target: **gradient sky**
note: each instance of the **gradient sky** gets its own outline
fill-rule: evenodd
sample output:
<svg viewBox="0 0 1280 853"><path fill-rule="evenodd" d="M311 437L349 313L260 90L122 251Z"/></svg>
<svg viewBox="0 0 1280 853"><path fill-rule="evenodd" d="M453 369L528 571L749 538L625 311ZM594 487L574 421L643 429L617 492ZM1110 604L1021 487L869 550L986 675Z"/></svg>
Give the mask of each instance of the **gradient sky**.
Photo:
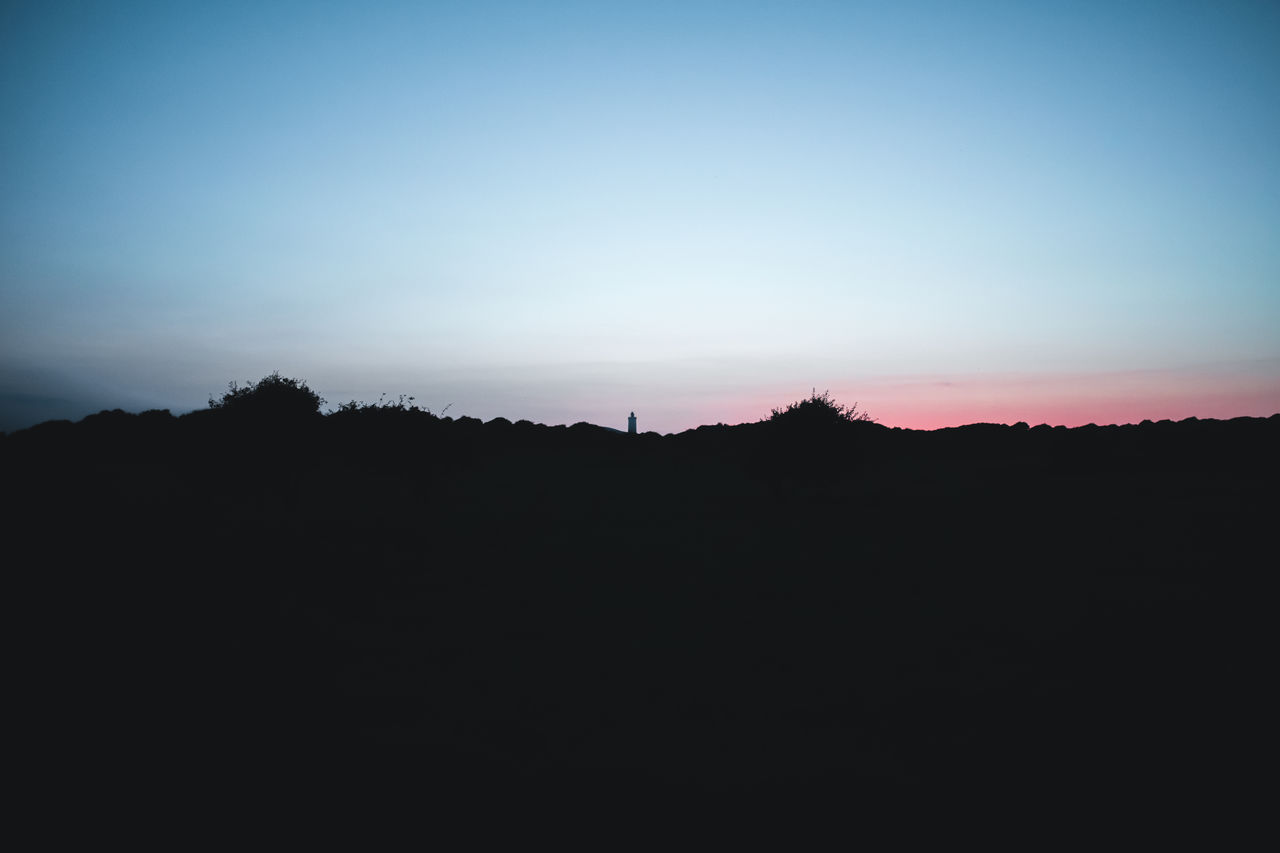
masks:
<svg viewBox="0 0 1280 853"><path fill-rule="evenodd" d="M1280 413L1280 4L1272 2L654 2L63 2L42 0L0 6L0 430L111 407L197 409L232 380L255 380L272 371L304 379L332 403L403 393L448 414L622 426L633 408L642 428L672 433L704 423L754 421L817 387L893 426L928 428L980 421L1078 424Z"/></svg>

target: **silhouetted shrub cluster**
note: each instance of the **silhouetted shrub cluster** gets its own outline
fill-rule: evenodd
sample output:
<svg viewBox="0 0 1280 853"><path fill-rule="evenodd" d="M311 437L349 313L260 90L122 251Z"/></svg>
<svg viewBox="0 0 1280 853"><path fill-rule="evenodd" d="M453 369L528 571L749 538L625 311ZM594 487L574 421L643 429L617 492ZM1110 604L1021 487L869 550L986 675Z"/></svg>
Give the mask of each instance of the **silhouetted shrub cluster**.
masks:
<svg viewBox="0 0 1280 853"><path fill-rule="evenodd" d="M430 409L419 407L415 402L415 396L399 395L396 400L388 400L385 393L380 396L379 400L373 403L367 403L354 400L342 404L330 414L348 416L356 414L419 414L433 415Z"/></svg>
<svg viewBox="0 0 1280 853"><path fill-rule="evenodd" d="M796 426L802 428L834 424L857 422L875 422L867 412L859 410L856 402L846 406L833 399L828 390L818 395L815 388L810 397L790 404L784 408L773 408L769 418L770 422Z"/></svg>
<svg viewBox="0 0 1280 853"><path fill-rule="evenodd" d="M302 380L283 377L276 371L257 382L239 386L234 380L229 383L228 391L219 398L210 397L208 402L210 409L240 415L269 419L306 417L320 414L320 406L326 402Z"/></svg>

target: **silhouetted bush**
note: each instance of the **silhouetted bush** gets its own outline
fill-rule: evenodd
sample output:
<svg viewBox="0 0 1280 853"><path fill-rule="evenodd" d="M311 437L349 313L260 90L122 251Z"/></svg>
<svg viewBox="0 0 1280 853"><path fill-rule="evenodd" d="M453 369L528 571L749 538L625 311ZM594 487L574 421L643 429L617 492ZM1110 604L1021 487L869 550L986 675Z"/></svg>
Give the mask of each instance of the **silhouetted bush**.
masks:
<svg viewBox="0 0 1280 853"><path fill-rule="evenodd" d="M432 415L430 409L419 407L415 402L415 396L398 395L397 400L388 400L385 393L374 403L365 403L354 400L342 404L330 414L335 415L369 414L374 413L381 414L396 413L419 414Z"/></svg>
<svg viewBox="0 0 1280 853"><path fill-rule="evenodd" d="M835 401L826 390L821 396L814 390L810 397L790 404L784 408L773 408L768 420L773 423L802 428L808 427L855 422L875 422L867 412L858 410L856 402L846 406Z"/></svg>
<svg viewBox="0 0 1280 853"><path fill-rule="evenodd" d="M209 409L266 419L295 418L317 415L325 401L302 380L282 377L277 370L255 383L240 386L234 381L230 382L226 393L217 399L210 397Z"/></svg>
<svg viewBox="0 0 1280 853"><path fill-rule="evenodd" d="M882 430L868 414L858 409L856 404L846 406L834 400L827 391L817 395L816 388L810 397L794 402L784 408L774 408L769 417L760 423L761 432L752 452L750 466L780 497L829 499L844 487L864 449L866 432L853 427L867 427L874 431Z"/></svg>

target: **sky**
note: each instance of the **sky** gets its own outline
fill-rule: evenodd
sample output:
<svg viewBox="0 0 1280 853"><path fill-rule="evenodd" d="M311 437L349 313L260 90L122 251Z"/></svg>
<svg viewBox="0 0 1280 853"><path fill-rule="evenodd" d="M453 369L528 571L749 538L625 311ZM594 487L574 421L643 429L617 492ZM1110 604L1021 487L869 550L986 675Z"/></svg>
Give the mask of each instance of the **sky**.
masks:
<svg viewBox="0 0 1280 853"><path fill-rule="evenodd" d="M1280 413L1280 4L1264 2L803 2L288 2L0 2L0 431L109 408L194 410L228 387L276 372L304 380L330 404L404 394L435 413L622 427L633 409L644 432L757 420L815 390L857 405L885 425L924 429L978 422L1080 425Z"/></svg>

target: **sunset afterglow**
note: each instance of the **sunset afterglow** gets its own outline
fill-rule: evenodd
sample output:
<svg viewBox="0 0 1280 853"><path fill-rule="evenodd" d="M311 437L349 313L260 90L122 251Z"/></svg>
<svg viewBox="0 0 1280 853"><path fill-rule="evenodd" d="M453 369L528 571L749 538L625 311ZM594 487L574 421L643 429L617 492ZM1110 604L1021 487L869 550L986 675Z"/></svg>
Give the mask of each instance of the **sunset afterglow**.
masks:
<svg viewBox="0 0 1280 853"><path fill-rule="evenodd" d="M753 421L815 389L861 406L886 426L930 428L980 421L1067 424L1271 415L1280 404L1280 6L1254 3L888 4L766 3L225 3L51 2L6 8L0 40L0 431L109 408L193 410L228 384L279 372L304 379L332 404L402 394L449 415L622 426L633 409L643 430L675 432L707 423Z"/></svg>

